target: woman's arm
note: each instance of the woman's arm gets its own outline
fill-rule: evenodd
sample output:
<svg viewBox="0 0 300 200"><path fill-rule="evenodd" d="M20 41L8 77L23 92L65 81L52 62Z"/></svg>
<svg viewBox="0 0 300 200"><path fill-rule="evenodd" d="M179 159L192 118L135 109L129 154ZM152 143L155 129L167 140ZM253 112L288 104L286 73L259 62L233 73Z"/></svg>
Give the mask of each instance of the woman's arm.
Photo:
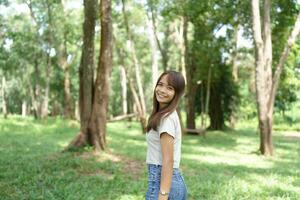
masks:
<svg viewBox="0 0 300 200"><path fill-rule="evenodd" d="M161 177L160 190L163 192L169 193L170 191L172 181L173 169L174 157L173 159L174 145L174 138L170 135L167 133L162 133L160 137L160 140L162 152L162 172ZM159 200L166 200L168 199L168 195L162 196L164 195L159 194Z"/></svg>

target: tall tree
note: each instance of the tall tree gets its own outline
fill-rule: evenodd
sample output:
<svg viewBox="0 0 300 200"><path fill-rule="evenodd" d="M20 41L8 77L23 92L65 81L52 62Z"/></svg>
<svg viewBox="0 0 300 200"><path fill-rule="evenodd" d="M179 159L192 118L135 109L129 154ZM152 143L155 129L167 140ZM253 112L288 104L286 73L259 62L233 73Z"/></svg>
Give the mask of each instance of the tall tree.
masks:
<svg viewBox="0 0 300 200"><path fill-rule="evenodd" d="M273 147L272 136L273 114L274 102L278 84L280 80L280 76L286 60L288 56L289 51L291 47L295 41L300 31L300 13L298 16L296 22L289 38L281 55L278 65L276 66L274 76L272 74L272 60L271 19L270 15L271 5L271 0L264 0L263 8L264 16L261 20L260 11L260 0L252 0L252 10L253 36L255 44L255 50L256 56L255 60L256 72L256 95L258 115L260 135L260 152L265 155L273 155L274 152ZM263 30L260 28L263 27Z"/></svg>
<svg viewBox="0 0 300 200"><path fill-rule="evenodd" d="M58 49L59 59L60 66L64 73L64 116L67 118L73 118L74 116L73 107L73 103L71 95L71 85L70 70L70 66L67 60L68 56L68 52L67 41L68 33L66 20L68 17L66 11L65 5L65 1L61 0L60 4L61 4L61 12L62 17L60 22L62 23L61 32L61 41L60 45Z"/></svg>
<svg viewBox="0 0 300 200"><path fill-rule="evenodd" d="M81 147L88 144L94 146L95 150L99 151L104 149L106 144L106 122L108 106L109 88L109 78L111 70L112 60L112 32L111 9L111 0L102 0L100 4L101 26L101 34L100 53L97 71L97 74L95 84L93 81L93 70L94 42L96 11L97 0L84 0L84 9L85 19L83 27L83 39L82 56L80 68L80 105L81 127L79 134L72 140L67 149L75 147Z"/></svg>
<svg viewBox="0 0 300 200"><path fill-rule="evenodd" d="M95 84L94 101L91 119L90 124L91 122L91 130L97 134L99 139L96 143L96 148L98 148L97 142L99 141L99 144L102 150L105 148L106 140L106 127L108 107L109 93L109 79L111 74L112 66L112 30L111 7L111 0L101 0L100 7L101 29L101 33L100 52L97 71L97 75Z"/></svg>
<svg viewBox="0 0 300 200"><path fill-rule="evenodd" d="M149 18L149 16L147 13L147 21L148 31L149 39L151 46L152 70L152 88L154 88L157 80L158 78L158 61L157 50L157 46L155 36L156 33L154 28L155 26L153 18Z"/></svg>
<svg viewBox="0 0 300 200"><path fill-rule="evenodd" d="M131 32L127 15L126 11L126 7L125 0L122 0L122 9L127 36L130 50L131 58L134 64L136 83L138 90L138 95L135 93L134 84L132 77L129 77L129 82L131 90L133 93L134 98L136 105L138 113L138 115L142 128L143 132L146 133L146 106L144 92L142 85L141 72L139 60L137 58L136 50Z"/></svg>
<svg viewBox="0 0 300 200"><path fill-rule="evenodd" d="M152 36L154 38L151 40L155 41L155 44L151 42L151 46L155 45L155 50L156 48L157 50L157 46L161 54L163 70L164 71L168 70L168 59L169 61L168 54L168 44L167 39L169 32L169 27L167 26L166 25L164 33L165 39L165 45L162 45L162 42L159 40L158 35L157 25L156 21L157 17L157 7L160 5L156 5L159 3L154 0L147 0L147 7L148 9L146 10L148 19L151 23L151 33L149 32ZM155 75L155 70L154 73Z"/></svg>

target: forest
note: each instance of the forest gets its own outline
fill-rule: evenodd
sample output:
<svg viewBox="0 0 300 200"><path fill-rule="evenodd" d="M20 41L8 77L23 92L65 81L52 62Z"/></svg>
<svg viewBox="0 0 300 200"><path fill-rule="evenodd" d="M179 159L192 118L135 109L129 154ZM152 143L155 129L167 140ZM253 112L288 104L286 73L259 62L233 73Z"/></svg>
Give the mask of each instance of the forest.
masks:
<svg viewBox="0 0 300 200"><path fill-rule="evenodd" d="M82 0L0 0L0 153L0 195L5 199L143 199L146 186L146 173L145 160L146 144L145 137L147 121L152 109L153 90L161 72L172 70L182 72L186 83L185 93L177 109L183 133L183 173L188 174L186 179L189 190L189 199L300 199L299 165L300 143L300 2L296 0L206 0Z"/></svg>

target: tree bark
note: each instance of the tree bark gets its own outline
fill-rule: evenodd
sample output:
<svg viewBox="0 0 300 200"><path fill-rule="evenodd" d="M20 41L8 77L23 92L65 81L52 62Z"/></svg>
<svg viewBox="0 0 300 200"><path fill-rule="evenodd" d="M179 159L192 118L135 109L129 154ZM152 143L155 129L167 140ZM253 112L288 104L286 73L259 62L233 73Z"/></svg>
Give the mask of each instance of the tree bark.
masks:
<svg viewBox="0 0 300 200"><path fill-rule="evenodd" d="M209 112L210 108L209 110L210 105L209 107L211 92L210 93L211 89L211 76L212 66L209 66L208 72L207 83L206 93L205 106L205 110L203 111L204 113L204 118L203 127L201 128L205 129L206 128L206 124L207 116ZM211 122L212 124L213 120L211 117Z"/></svg>
<svg viewBox="0 0 300 200"><path fill-rule="evenodd" d="M238 45L238 40L239 24L236 24L234 27L233 40L233 44L232 61L231 60L232 68L232 75L234 83L238 84L238 67L237 63L238 49L237 43ZM233 128L234 128L237 120L236 115L236 114L233 110L232 113L230 115L230 127Z"/></svg>
<svg viewBox="0 0 300 200"><path fill-rule="evenodd" d="M79 100L75 101L75 107L74 112L74 116L77 121L80 121L80 113L79 109L80 111L79 105L79 101L77 101Z"/></svg>
<svg viewBox="0 0 300 200"><path fill-rule="evenodd" d="M128 112L134 112L135 110L133 109L131 109L131 105L135 104L136 105L136 113L138 114L135 114L140 122L141 126L141 128L145 134L146 130L147 123L146 118L146 117L143 113L141 103L137 92L134 86L134 81L133 79L128 72L125 71L126 79L128 80L129 88L133 97L133 101L130 105L130 103L127 105L130 106L128 110L130 111ZM122 67L126 70L125 66L124 57L124 52L119 49L117 49L118 59L119 57L119 63L121 67L122 69ZM132 98L128 98L129 101ZM131 120L131 118L128 119ZM130 96L130 93L129 94Z"/></svg>
<svg viewBox="0 0 300 200"><path fill-rule="evenodd" d="M106 149L105 148L106 142L106 128L108 107L109 95L109 79L111 74L112 66L112 33L111 4L111 0L101 0L100 6L101 28L101 33L100 52L95 85L94 102L93 106L91 119L90 124L91 131L96 133L99 139L95 144L95 147L98 148L98 142L102 150Z"/></svg>
<svg viewBox="0 0 300 200"><path fill-rule="evenodd" d="M147 125L147 122L146 117L147 116L143 115L142 107L137 93L134 87L133 81L132 78L129 77L128 80L129 78L129 83L130 89L132 93L137 110L139 120L141 125L141 130L142 128L143 133L146 133L147 127L146 129Z"/></svg>
<svg viewBox="0 0 300 200"><path fill-rule="evenodd" d="M88 82L87 88L81 88L81 94L88 94L88 99L82 96L80 104L86 107L81 108L81 131L70 144L69 147L85 146L87 143L93 146L95 151L97 152L106 148L106 127L108 106L109 94L109 79L112 67L112 33L111 10L111 0L102 0L100 4L101 32L100 53L95 84L93 86L93 59L94 47L93 43L95 30L95 18L96 14L95 5L97 5L96 1L92 0L86 0L85 5L84 39L81 72L83 76L80 80L80 84L83 85L83 82ZM82 112L84 108L89 112L89 116ZM88 80L82 78L88 77ZM88 68L85 64L84 63L88 64ZM85 102L82 100L88 100Z"/></svg>
<svg viewBox="0 0 300 200"><path fill-rule="evenodd" d="M208 128L208 129L213 130L223 130L224 128L224 115L222 107L222 99L218 89L217 90L218 84L212 84L210 88L211 88L210 91L211 91L209 104L210 104L208 113L210 120L210 125Z"/></svg>
<svg viewBox="0 0 300 200"><path fill-rule="evenodd" d="M7 104L6 89L6 79L4 75L2 77L2 85L1 89L2 103L2 112L5 119L7 118Z"/></svg>
<svg viewBox="0 0 300 200"><path fill-rule="evenodd" d="M152 65L152 87L154 90L156 83L156 82L158 78L158 64L157 49L157 45L155 39L155 31L154 27L155 25L152 16L151 20L147 14L148 18L147 24L148 26L148 30L149 40L151 45L151 49Z"/></svg>
<svg viewBox="0 0 300 200"><path fill-rule="evenodd" d="M128 111L127 110L128 107L127 102L127 84L126 71L124 65L120 65L119 67L120 73L120 81L122 92L121 90L122 96L122 109L123 115L127 115Z"/></svg>
<svg viewBox="0 0 300 200"><path fill-rule="evenodd" d="M71 94L71 90L70 71L70 66L67 61L68 54L67 43L67 31L65 25L66 24L64 19L63 18L63 22L62 22L64 26L63 29L63 41L61 41L61 44L59 48L59 60L60 66L64 73L64 117L69 119L73 119L74 118L73 105ZM65 4L64 0L61 0L61 4L63 15L64 18L67 17L65 11Z"/></svg>
<svg viewBox="0 0 300 200"><path fill-rule="evenodd" d="M40 87L39 82L38 84L40 77L40 73L38 61L36 58L34 65L34 74L33 85L30 86L30 90L32 105L33 105L34 115L35 119L41 118L41 110L40 89L41 91Z"/></svg>
<svg viewBox="0 0 300 200"><path fill-rule="evenodd" d="M42 103L43 101L41 93L41 87L39 83L41 79L40 65L39 60L41 56L39 52L38 54L37 51L34 55L34 76L33 79L32 77L33 83L30 87L30 93L33 107L34 113L34 118L36 119L41 118L42 112ZM40 27L38 27L39 22L38 21L33 10L32 4L32 0L28 0L30 1L26 1L26 3L30 11L30 15L32 19L35 23L36 25L35 29L35 33L36 39L38 44L42 45L42 40L40 36L38 30L39 32Z"/></svg>
<svg viewBox="0 0 300 200"><path fill-rule="evenodd" d="M143 133L145 133L146 127L146 109L144 93L142 86L142 82L140 73L140 67L136 54L134 43L132 38L128 20L127 18L125 0L122 0L123 7L122 8L125 26L128 39L130 54L131 54L131 58L134 64L135 68L135 75L138 91L138 96L135 96L134 92L135 92L133 81L131 77L129 77L129 82L131 90L132 91L134 96L135 102L138 102L138 107L139 107L138 111L138 115L140 119L140 121L142 125Z"/></svg>
<svg viewBox="0 0 300 200"><path fill-rule="evenodd" d="M51 6L49 0L46 1L47 10L48 24L49 32L47 36L47 41L49 46L46 58L47 58L46 73L46 83L44 96L42 104L41 116L42 118L46 118L48 117L49 103L50 83L51 79L52 67L51 53L53 40L52 34L53 32L52 26L53 28L52 19L52 13Z"/></svg>
<svg viewBox="0 0 300 200"><path fill-rule="evenodd" d="M178 41L180 49L180 55L181 53L180 60L181 71L186 81L186 69L185 56L186 52L185 41L184 37L188 37L183 35L186 34L187 34L187 18L185 17L181 17L179 32L177 35L178 35Z"/></svg>
<svg viewBox="0 0 300 200"><path fill-rule="evenodd" d="M194 129L196 128L195 123L195 97L197 88L197 84L195 84L193 79L194 79L195 64L193 61L193 56L195 55L190 55L189 50L187 35L188 27L188 21L186 17L184 17L184 28L183 32L185 49L185 53L184 58L185 56L186 76L186 96L187 112L186 125L187 129ZM191 60L193 62L190 62L190 58Z"/></svg>
<svg viewBox="0 0 300 200"><path fill-rule="evenodd" d="M69 119L73 119L74 118L73 111L73 103L71 95L71 88L70 73L70 69L68 64L64 69L64 116Z"/></svg>
<svg viewBox="0 0 300 200"><path fill-rule="evenodd" d="M41 110L41 117L42 119L46 119L48 116L49 99L50 85L50 79L52 68L51 70L52 66L50 52L50 48L47 57L46 75L46 84L45 91L42 103Z"/></svg>
<svg viewBox="0 0 300 200"><path fill-rule="evenodd" d="M66 150L74 148L78 148L83 147L87 145L93 145L93 139L96 138L93 134L88 127L92 112L93 100L93 95L94 89L93 84L94 80L93 76L94 72L94 46L95 30L96 14L96 10L97 0L84 0L84 12L83 35L83 40L81 60L79 70L79 104L80 126L80 131L76 137L71 141Z"/></svg>
<svg viewBox="0 0 300 200"><path fill-rule="evenodd" d="M27 115L27 103L24 99L22 102L22 110L21 114L24 119Z"/></svg>
<svg viewBox="0 0 300 200"><path fill-rule="evenodd" d="M147 12L148 20L150 20L152 24L153 36L158 48L160 52L162 57L162 62L164 72L165 71L167 71L168 67L168 60L169 60L167 51L167 47L165 48L163 48L159 39L157 33L156 21L154 12L152 3L148 1L148 5L150 9L150 13L148 14ZM167 40L168 32L168 26L166 29L167 31L165 33L166 40Z"/></svg>
<svg viewBox="0 0 300 200"><path fill-rule="evenodd" d="M271 63L272 65L272 51L270 19L270 0L265 0L264 6L263 33L261 30L260 16L259 7L259 0L252 0L253 27L254 38L255 42L256 54L256 94L258 114L260 134L260 150L262 154L267 155L273 155L272 130L272 115L268 115L268 99L270 98L270 94L272 74Z"/></svg>

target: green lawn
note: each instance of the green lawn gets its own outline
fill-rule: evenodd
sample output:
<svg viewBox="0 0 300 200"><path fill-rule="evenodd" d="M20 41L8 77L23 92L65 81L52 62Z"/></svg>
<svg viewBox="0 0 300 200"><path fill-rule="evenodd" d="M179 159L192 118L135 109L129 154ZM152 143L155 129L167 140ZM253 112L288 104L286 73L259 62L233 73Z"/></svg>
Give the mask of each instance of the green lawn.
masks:
<svg viewBox="0 0 300 200"><path fill-rule="evenodd" d="M147 174L145 162L146 145L145 136L139 133L139 123L117 122L108 124L108 151L96 156L89 147L79 152L60 153L61 151L76 134L79 127L77 122L51 118L47 121L36 121L31 118L22 119L16 115L7 120L0 118L0 200L14 199L18 200L25 199L68 200L78 199L87 200L136 200L143 199L147 186ZM274 157L261 157L257 152L259 142L255 123L240 123L236 131L218 132L208 132L206 138L195 136L184 136L183 141L181 166L189 191L189 199L199 200L204 199L216 200L267 199L300 199L300 138L286 137L282 131L275 132L273 137L276 149Z"/></svg>

